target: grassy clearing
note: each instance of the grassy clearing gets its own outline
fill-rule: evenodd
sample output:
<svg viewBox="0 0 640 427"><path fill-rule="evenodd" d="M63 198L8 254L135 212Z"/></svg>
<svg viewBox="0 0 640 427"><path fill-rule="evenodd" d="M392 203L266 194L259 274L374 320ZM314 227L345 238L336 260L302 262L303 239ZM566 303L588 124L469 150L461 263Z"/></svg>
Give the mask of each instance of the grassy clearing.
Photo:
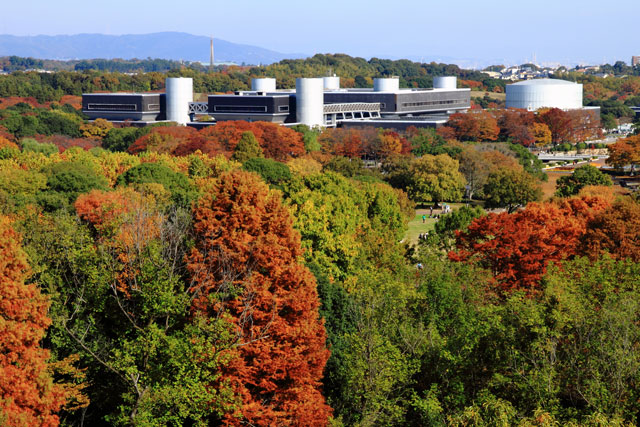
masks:
<svg viewBox="0 0 640 427"><path fill-rule="evenodd" d="M483 91L471 91L471 98L482 98L486 95L491 98L494 99L498 100L505 101L506 97L506 93L499 93Z"/></svg>
<svg viewBox="0 0 640 427"><path fill-rule="evenodd" d="M559 178L563 176L567 176L572 174L572 171L553 170L545 171L548 177L548 181L542 183L542 190L543 192L542 201L552 198L556 190L556 183Z"/></svg>
<svg viewBox="0 0 640 427"><path fill-rule="evenodd" d="M548 177L548 181L543 183L542 184L543 195L542 200L547 200L551 198L555 194L557 180L562 176L572 175L573 170L550 169L545 171ZM624 195L628 194L628 190L618 185L613 185L614 193L617 194ZM600 165L605 165L605 159L600 159L593 161L589 163L595 166ZM576 166L582 166L587 163L581 163Z"/></svg>
<svg viewBox="0 0 640 427"><path fill-rule="evenodd" d="M404 239L412 244L418 243L418 236L422 233L434 231L436 220L433 218L429 218L430 210L428 209L417 209L413 218L408 224L408 229ZM452 210L455 210L465 205L465 203L446 203L450 205ZM434 209L433 213L434 215L441 214L441 209ZM427 217L424 224L422 221L422 216L424 213Z"/></svg>
<svg viewBox="0 0 640 427"><path fill-rule="evenodd" d="M427 216L429 215L429 210L419 210L414 217L409 223L407 233L405 238L409 243L414 244L418 242L418 236L422 233L429 232L433 231L435 226L436 220L433 218L426 218L425 224L422 221L422 217L423 213L417 213L420 211L424 211Z"/></svg>

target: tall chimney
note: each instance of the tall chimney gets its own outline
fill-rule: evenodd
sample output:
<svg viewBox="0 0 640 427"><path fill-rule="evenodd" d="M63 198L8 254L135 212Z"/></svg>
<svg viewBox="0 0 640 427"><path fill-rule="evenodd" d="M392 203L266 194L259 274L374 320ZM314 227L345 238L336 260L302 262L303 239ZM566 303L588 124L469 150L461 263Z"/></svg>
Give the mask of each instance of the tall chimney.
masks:
<svg viewBox="0 0 640 427"><path fill-rule="evenodd" d="M214 62L214 52L213 41L213 37L211 37L210 44L210 66L209 68L210 72L213 72Z"/></svg>

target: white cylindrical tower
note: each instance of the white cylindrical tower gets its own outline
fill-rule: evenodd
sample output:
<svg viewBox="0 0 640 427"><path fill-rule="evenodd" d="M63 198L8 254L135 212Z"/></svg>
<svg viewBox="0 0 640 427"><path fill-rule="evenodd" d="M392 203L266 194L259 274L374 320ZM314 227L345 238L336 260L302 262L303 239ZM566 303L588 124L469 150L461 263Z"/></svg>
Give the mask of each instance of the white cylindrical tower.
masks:
<svg viewBox="0 0 640 427"><path fill-rule="evenodd" d="M438 77L434 77L433 82L433 89L457 89L457 77L453 76L440 76Z"/></svg>
<svg viewBox="0 0 640 427"><path fill-rule="evenodd" d="M189 103L193 101L193 78L187 78L180 77L176 78L166 78L166 120L177 122L178 124L185 125L190 122L189 111Z"/></svg>
<svg viewBox="0 0 640 427"><path fill-rule="evenodd" d="M251 90L259 92L276 92L276 78L253 78L251 82Z"/></svg>
<svg viewBox="0 0 640 427"><path fill-rule="evenodd" d="M322 78L296 78L296 110L297 122L311 127L324 126L324 86Z"/></svg>
<svg viewBox="0 0 640 427"><path fill-rule="evenodd" d="M340 89L340 77L336 76L326 76L328 77L323 77L324 87L325 90L336 90Z"/></svg>
<svg viewBox="0 0 640 427"><path fill-rule="evenodd" d="M572 82L556 79L534 79L512 84L506 86L506 107L526 109L533 111L543 108L578 109L583 107L583 85Z"/></svg>
<svg viewBox="0 0 640 427"><path fill-rule="evenodd" d="M399 90L399 77L392 77L390 78L374 78L374 91L379 92L395 92Z"/></svg>

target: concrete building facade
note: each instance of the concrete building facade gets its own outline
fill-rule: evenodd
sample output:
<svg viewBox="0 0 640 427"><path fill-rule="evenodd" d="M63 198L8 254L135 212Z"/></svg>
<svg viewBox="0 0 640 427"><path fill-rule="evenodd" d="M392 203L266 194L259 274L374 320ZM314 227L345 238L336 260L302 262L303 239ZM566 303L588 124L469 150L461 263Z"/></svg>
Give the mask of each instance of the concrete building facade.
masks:
<svg viewBox="0 0 640 427"><path fill-rule="evenodd" d="M162 120L175 121L180 124L190 124L196 115L205 114L212 116L215 121L236 120L265 121L283 124L301 123L311 126L339 126L342 121L361 122L375 120L375 126L392 127L384 124L392 121L412 122L417 126L434 126L451 113L465 111L470 108L470 89L457 89L455 77L442 77L434 81L438 87L431 89L400 89L398 77L374 79L374 88L354 89L340 88L339 76L321 78L300 78L296 80L296 88L276 90L276 80L268 78L255 79L252 83L253 90L221 95L209 95L206 103L192 103L193 93L192 79L167 77L166 94L83 94L83 111L92 119L100 117L114 121L121 120L147 121Z"/></svg>

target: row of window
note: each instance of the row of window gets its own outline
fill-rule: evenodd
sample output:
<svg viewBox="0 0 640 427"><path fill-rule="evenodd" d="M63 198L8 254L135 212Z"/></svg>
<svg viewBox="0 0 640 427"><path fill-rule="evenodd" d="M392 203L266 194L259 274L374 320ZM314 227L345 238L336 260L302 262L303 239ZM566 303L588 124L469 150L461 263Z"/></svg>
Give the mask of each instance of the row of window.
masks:
<svg viewBox="0 0 640 427"><path fill-rule="evenodd" d="M233 113L267 113L267 106L250 106L228 105L214 105L214 112ZM289 105L281 105L277 107L279 112L289 112Z"/></svg>
<svg viewBox="0 0 640 427"><path fill-rule="evenodd" d="M87 106L87 110L108 111L137 111L137 104L124 104L102 103L88 103ZM147 104L147 111L160 111L160 104L157 103Z"/></svg>
<svg viewBox="0 0 640 427"><path fill-rule="evenodd" d="M214 105L214 112L239 113L267 113L267 106L249 106L227 105Z"/></svg>
<svg viewBox="0 0 640 427"><path fill-rule="evenodd" d="M137 104L122 104L100 103L90 103L86 105L88 110L112 111L137 111Z"/></svg>
<svg viewBox="0 0 640 427"><path fill-rule="evenodd" d="M439 100L437 101L431 101L413 102L409 102L401 104L403 108L412 107L430 106L435 105L441 105L462 104L466 104L466 100Z"/></svg>

